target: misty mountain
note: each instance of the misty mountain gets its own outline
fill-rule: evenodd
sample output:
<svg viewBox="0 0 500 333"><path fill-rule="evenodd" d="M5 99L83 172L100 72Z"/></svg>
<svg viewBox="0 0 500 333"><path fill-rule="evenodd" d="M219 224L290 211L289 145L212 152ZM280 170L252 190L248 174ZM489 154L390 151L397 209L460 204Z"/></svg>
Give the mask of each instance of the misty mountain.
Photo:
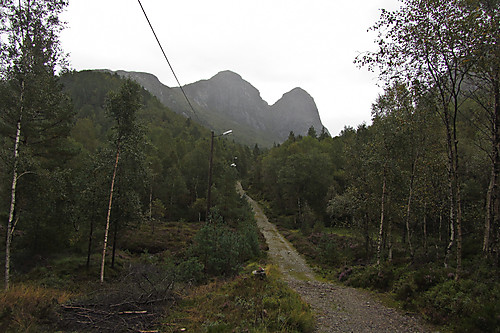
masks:
<svg viewBox="0 0 500 333"><path fill-rule="evenodd" d="M132 78L160 100L160 102L175 112L191 118L212 129L217 133L232 129L236 140L249 145L257 144L268 147L285 141L291 130L297 135L306 135L308 130L312 125L318 134L324 129L314 100L304 89L296 88L286 93L275 104L270 105L262 99L259 91L239 75L230 71L223 71L207 80L201 80L182 87L195 111L194 115L180 88L171 88L163 84L152 74L137 72L116 71L121 76Z"/></svg>

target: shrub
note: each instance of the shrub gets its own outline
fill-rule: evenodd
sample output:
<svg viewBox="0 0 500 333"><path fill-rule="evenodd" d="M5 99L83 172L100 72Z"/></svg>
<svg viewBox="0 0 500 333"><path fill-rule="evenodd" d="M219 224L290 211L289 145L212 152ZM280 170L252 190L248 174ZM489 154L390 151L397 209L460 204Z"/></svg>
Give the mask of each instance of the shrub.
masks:
<svg viewBox="0 0 500 333"><path fill-rule="evenodd" d="M230 228L225 224L220 216L216 216L213 222L205 224L196 235L194 238L194 242L189 251L191 256L197 258L198 262L202 264L206 274L215 276L226 275L234 275L239 269L243 262L259 254L259 248L258 231L253 222L241 222L237 229Z"/></svg>
<svg viewBox="0 0 500 333"><path fill-rule="evenodd" d="M177 280L181 282L190 282L199 283L204 280L203 271L203 264L201 264L197 258L190 258L182 262L177 266L176 271Z"/></svg>
<svg viewBox="0 0 500 333"><path fill-rule="evenodd" d="M324 264L334 266L340 264L339 254L337 248L335 240L327 235L323 234L320 240L319 245L321 262Z"/></svg>
<svg viewBox="0 0 500 333"><path fill-rule="evenodd" d="M367 266L365 267L358 267L354 270L352 275L347 281L348 284L353 286L381 291L389 291L392 287L394 282L395 276L394 272L390 266L382 266L380 269L374 266Z"/></svg>
<svg viewBox="0 0 500 333"><path fill-rule="evenodd" d="M500 289L498 285L493 286L469 279L457 280L449 280L439 284L431 288L426 292L417 301L422 309L425 316L434 323L439 324L444 324L452 322L457 331L472 332L500 332L500 301L499 297Z"/></svg>

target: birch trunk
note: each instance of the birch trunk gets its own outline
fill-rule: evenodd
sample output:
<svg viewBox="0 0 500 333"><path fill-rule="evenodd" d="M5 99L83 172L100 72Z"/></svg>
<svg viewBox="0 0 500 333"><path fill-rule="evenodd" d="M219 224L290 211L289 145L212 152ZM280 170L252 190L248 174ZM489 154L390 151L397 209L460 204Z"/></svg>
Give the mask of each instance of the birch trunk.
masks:
<svg viewBox="0 0 500 333"><path fill-rule="evenodd" d="M5 290L9 290L10 274L10 264L12 235L14 231L15 226L14 219L14 215L16 199L16 193L18 177L19 150L19 146L21 133L21 126L24 104L24 80L21 84L20 105L20 111L19 116L16 127L16 134L14 148L14 160L12 181L11 190L11 198L8 221L6 231L6 238L5 261Z"/></svg>
<svg viewBox="0 0 500 333"><path fill-rule="evenodd" d="M381 211L380 220L379 233L377 249L377 266L381 267L380 266L383 237L384 225L384 209L386 190L386 167L384 164L383 181L382 187L381 206Z"/></svg>
<svg viewBox="0 0 500 333"><path fill-rule="evenodd" d="M15 227L15 223L13 223L16 198L16 192L18 176L18 171L19 149L19 145L21 130L21 116L17 123L16 135L14 151L14 164L12 181L11 192L11 201L10 205L8 222L7 227L6 243L5 258L5 290L9 290L10 270L10 252L12 239L12 235Z"/></svg>
<svg viewBox="0 0 500 333"><path fill-rule="evenodd" d="M408 194L406 222L406 235L408 243L411 258L415 257L414 256L414 253L411 241L410 220L411 207L412 203L413 195L414 180L415 178L416 166L418 155L417 156L412 164L412 172L410 178L409 194Z"/></svg>
<svg viewBox="0 0 500 333"><path fill-rule="evenodd" d="M118 144L115 163L113 173L110 191L110 194L108 208L106 223L104 239L102 258L101 266L100 281L102 284L104 281L104 274L105 260L109 229L110 222L110 218L114 188L114 186L117 170L119 160L120 150L120 145Z"/></svg>
<svg viewBox="0 0 500 333"><path fill-rule="evenodd" d="M446 248L444 263L445 268L449 267L448 266L448 260L453 246L455 242L455 221L456 217L455 213L456 207L454 185L454 153L453 148L451 131L449 121L449 115L447 114L444 116L447 135L448 164L448 190L449 212L449 228L450 236L448 244Z"/></svg>
<svg viewBox="0 0 500 333"><path fill-rule="evenodd" d="M458 97L459 96L455 95L454 105L455 109L455 114L453 124L453 137L454 157L453 170L454 182L456 194L456 218L457 238L456 242L457 244L456 261L457 259L456 276L457 281L460 277L462 269L462 246L463 242L462 229L462 217L461 194L461 187L458 170L459 172L458 142L456 124L456 120L458 112Z"/></svg>
<svg viewBox="0 0 500 333"><path fill-rule="evenodd" d="M500 98L498 72L492 79L494 107L491 117L491 145L492 157L491 155L492 168L490 182L488 189L486 201L486 215L483 242L483 253L485 257L489 256L491 252L491 243L492 229L498 228L498 221L500 220L499 201L499 190L498 181L500 174L500 135L499 131L500 125Z"/></svg>

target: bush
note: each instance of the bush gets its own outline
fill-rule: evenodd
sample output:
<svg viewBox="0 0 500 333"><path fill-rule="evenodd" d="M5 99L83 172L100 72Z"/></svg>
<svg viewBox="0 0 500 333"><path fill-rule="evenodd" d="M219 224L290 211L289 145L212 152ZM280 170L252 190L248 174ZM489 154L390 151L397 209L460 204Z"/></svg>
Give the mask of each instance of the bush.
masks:
<svg viewBox="0 0 500 333"><path fill-rule="evenodd" d="M424 315L432 322L438 324L446 324L452 321L459 331L470 332L500 332L500 299L499 297L500 289L498 285L494 286L468 279L458 280L450 280L432 287L426 292L417 301L423 310Z"/></svg>
<svg viewBox="0 0 500 333"><path fill-rule="evenodd" d="M187 260L182 262L177 266L176 271L177 280L181 282L190 282L199 283L204 280L203 271L203 264L201 264L197 258L190 258Z"/></svg>
<svg viewBox="0 0 500 333"><path fill-rule="evenodd" d="M327 235L323 234L320 240L319 245L321 262L324 264L334 266L340 264L339 254L337 248L335 240Z"/></svg>
<svg viewBox="0 0 500 333"><path fill-rule="evenodd" d="M194 238L194 242L189 251L191 257L197 258L198 262L202 264L205 273L212 276L233 275L237 272L243 262L259 254L259 247L258 232L254 222L241 222L237 229L232 229L225 224L220 216L216 216L213 222L205 224L199 231Z"/></svg>
<svg viewBox="0 0 500 333"><path fill-rule="evenodd" d="M351 286L364 288L381 291L389 291L392 287L394 282L395 276L394 272L390 266L384 266L380 267L380 269L374 266L367 266L365 267L357 267L357 269L353 270L353 273L347 282Z"/></svg>
<svg viewBox="0 0 500 333"><path fill-rule="evenodd" d="M193 257L196 257L203 265L205 273L212 275L232 275L238 270L239 262L238 239L237 234L224 225L215 223L207 223L196 235L194 239L194 243L189 251Z"/></svg>

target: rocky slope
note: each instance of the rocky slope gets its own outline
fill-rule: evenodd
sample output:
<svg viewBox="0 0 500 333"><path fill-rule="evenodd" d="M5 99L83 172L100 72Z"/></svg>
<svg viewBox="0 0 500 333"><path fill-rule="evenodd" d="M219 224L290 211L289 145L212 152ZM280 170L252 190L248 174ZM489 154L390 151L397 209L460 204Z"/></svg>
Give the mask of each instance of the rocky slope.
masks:
<svg viewBox="0 0 500 333"><path fill-rule="evenodd" d="M268 147L274 144L283 142L292 130L297 135L306 135L309 128L313 126L318 134L322 132L323 126L314 100L307 92L300 88L296 88L285 94L272 106L263 100L258 90L239 75L230 71L224 71L207 80L201 80L183 87L195 111L194 115L179 87L171 88L164 85L152 74L137 72L116 71L119 75L132 78L154 95L165 105L175 112L191 118L218 132L228 129L232 129L236 140L243 143L252 145L256 143Z"/></svg>

